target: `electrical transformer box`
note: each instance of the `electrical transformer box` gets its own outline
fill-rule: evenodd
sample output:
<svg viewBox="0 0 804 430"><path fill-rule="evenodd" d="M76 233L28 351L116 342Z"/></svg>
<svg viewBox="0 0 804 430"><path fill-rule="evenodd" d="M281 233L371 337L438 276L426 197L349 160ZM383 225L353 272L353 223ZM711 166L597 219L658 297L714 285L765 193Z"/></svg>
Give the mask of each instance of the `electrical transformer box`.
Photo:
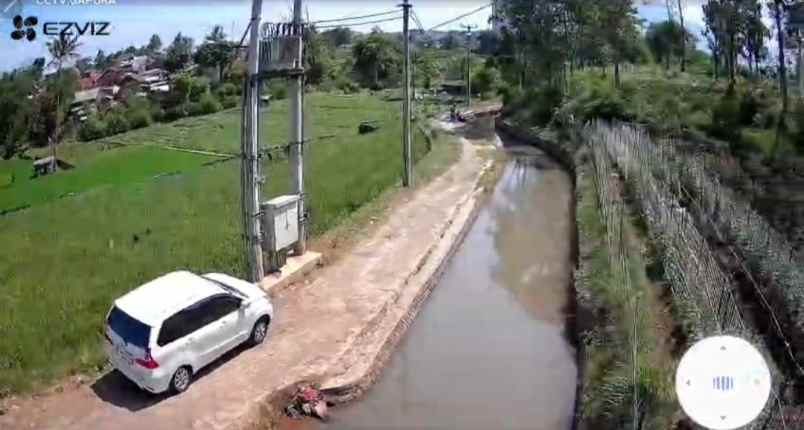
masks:
<svg viewBox="0 0 804 430"><path fill-rule="evenodd" d="M264 235L266 239L265 250L276 253L294 245L299 239L299 195L286 195L278 197L266 202L262 205Z"/></svg>

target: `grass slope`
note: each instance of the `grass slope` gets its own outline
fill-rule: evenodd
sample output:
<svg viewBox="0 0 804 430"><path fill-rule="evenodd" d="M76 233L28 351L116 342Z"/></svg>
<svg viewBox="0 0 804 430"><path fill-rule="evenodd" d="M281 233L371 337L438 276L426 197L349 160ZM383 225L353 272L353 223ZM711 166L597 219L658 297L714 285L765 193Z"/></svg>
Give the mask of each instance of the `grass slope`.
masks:
<svg viewBox="0 0 804 430"><path fill-rule="evenodd" d="M239 193L239 162L232 161L212 166L186 170L184 174L97 187L72 198L52 200L0 218L0 304L0 393L31 389L70 373L95 369L104 363L99 346L104 315L113 299L144 282L166 272L184 268L197 271L220 271L243 274ZM306 160L306 184L312 216L311 234L318 235L334 227L362 206L399 182L401 172L399 104L364 97L350 99L327 96L309 97L316 133L335 135L329 139L311 142ZM265 198L288 192L288 164L280 160L264 163ZM382 120L382 128L374 133L359 136L356 123L368 117ZM238 125L235 120L204 144L224 145L221 136L238 134ZM415 133L414 146L416 161L423 159L427 148L422 133ZM192 120L218 124L233 113L224 113ZM438 164L452 159L439 149L432 153ZM82 157L102 157L84 149L74 151ZM140 137L157 132L148 128L136 132ZM422 165L430 175L437 170L427 162ZM123 150L139 151L142 146ZM190 127L186 135L197 133ZM437 146L443 145L442 139L436 139ZM222 149L218 145L204 149ZM160 132L168 125L158 125ZM153 143L140 139L139 144Z"/></svg>

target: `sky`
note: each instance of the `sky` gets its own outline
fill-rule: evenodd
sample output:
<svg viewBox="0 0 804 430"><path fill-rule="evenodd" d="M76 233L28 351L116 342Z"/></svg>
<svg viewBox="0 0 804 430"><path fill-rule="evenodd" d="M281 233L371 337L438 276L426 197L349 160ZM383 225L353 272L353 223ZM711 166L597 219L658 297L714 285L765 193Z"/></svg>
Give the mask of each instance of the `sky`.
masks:
<svg viewBox="0 0 804 430"><path fill-rule="evenodd" d="M250 18L251 0L217 0L209 1L187 0L0 0L0 72L30 64L36 57L47 57L46 38L40 33L35 41L12 40L10 34L13 29L11 17L18 13L24 16L36 16L41 24L50 21L74 21L82 23L89 21L107 21L111 23L109 36L82 36L80 55L94 57L99 48L107 53L116 51L131 45L138 46L145 45L152 34L159 34L166 47L178 32L193 37L198 44L214 25L222 25L231 38L240 39ZM398 9L399 0L304 0L306 15L310 21L365 15ZM431 27L487 4L491 0L410 0L424 28ZM285 21L291 14L293 0L263 0L263 22ZM640 17L649 22L665 20L668 16L663 0L636 0ZM701 0L684 0L686 24L692 33L698 35L703 28ZM488 28L491 9L487 9L438 30L459 30L463 24L477 25L480 30ZM379 24L384 31L401 31L401 20ZM373 25L352 28L359 31L369 31Z"/></svg>

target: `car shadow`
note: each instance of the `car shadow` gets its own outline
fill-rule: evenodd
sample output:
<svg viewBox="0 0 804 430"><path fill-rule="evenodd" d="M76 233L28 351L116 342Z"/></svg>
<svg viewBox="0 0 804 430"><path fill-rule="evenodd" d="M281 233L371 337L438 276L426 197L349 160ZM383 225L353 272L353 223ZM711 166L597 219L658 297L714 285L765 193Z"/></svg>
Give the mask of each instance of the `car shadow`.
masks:
<svg viewBox="0 0 804 430"><path fill-rule="evenodd" d="M117 370L112 370L94 382L90 387L97 397L106 402L118 407L124 408L132 412L140 411L156 405L173 396L169 393L153 394L141 389ZM236 357L249 348L246 344L237 347L226 353L194 375L193 384L198 381ZM188 390L194 389L192 384Z"/></svg>

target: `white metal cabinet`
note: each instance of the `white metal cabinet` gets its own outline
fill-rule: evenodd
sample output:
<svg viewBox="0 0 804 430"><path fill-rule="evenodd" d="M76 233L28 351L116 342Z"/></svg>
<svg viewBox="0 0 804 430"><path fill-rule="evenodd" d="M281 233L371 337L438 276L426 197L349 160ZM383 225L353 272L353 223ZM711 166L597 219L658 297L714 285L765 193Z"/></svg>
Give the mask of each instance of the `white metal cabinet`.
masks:
<svg viewBox="0 0 804 430"><path fill-rule="evenodd" d="M295 244L299 239L299 213L298 211L299 195L285 195L273 199L267 202L262 205L263 217L263 226L266 239L266 247L269 252L278 252Z"/></svg>

